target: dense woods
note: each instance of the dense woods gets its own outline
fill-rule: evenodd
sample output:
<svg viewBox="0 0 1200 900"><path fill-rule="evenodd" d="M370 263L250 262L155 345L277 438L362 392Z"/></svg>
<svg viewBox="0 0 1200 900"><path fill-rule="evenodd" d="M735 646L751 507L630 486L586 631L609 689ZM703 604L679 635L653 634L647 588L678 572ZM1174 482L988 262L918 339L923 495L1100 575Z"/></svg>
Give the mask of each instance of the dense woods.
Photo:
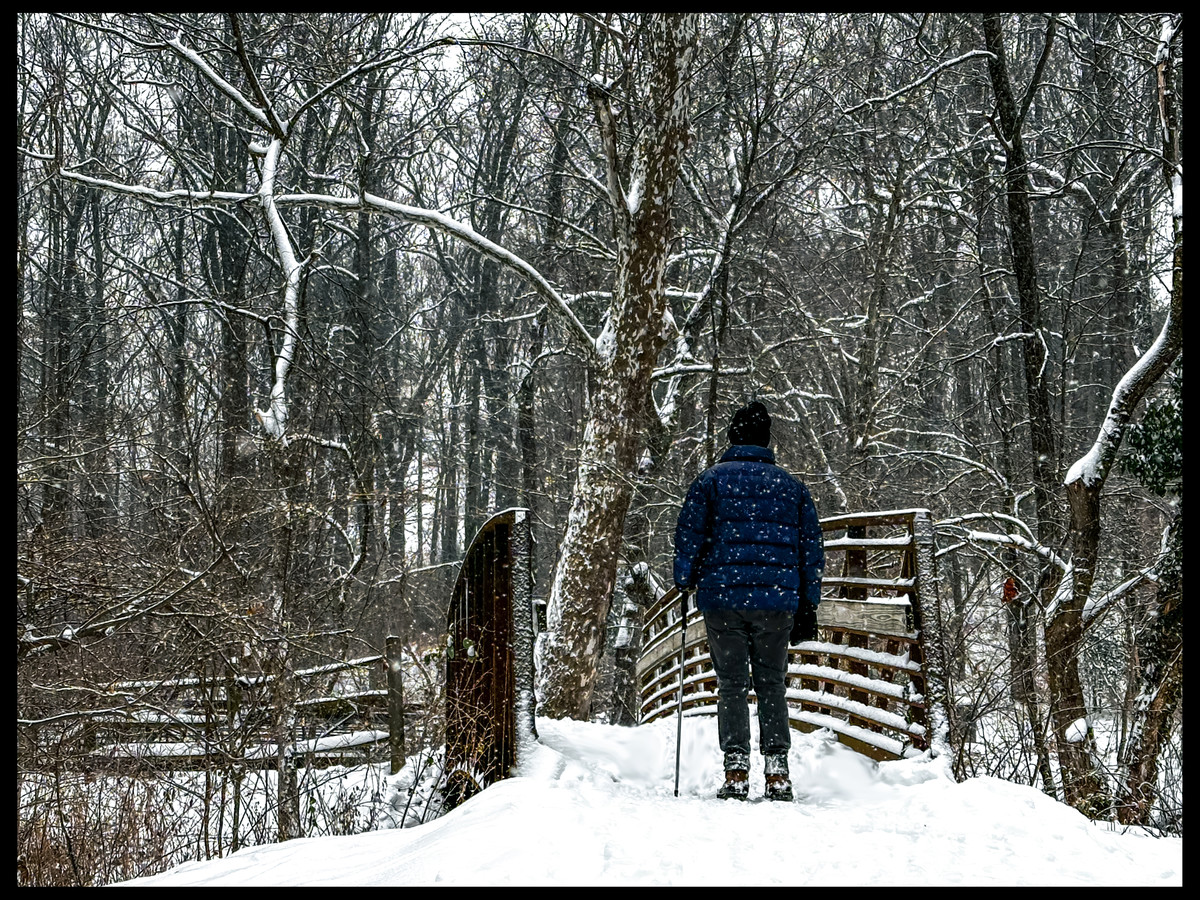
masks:
<svg viewBox="0 0 1200 900"><path fill-rule="evenodd" d="M1182 833L1182 16L1091 11L1071 14L19 14L17 67L17 557L19 881L38 884L52 843L65 883L101 881L77 860L88 826L86 788L75 788L112 721L173 714L149 685L188 679L215 686L262 675L265 689L189 728L222 732L221 777L239 777L237 743L269 738L278 749L281 798L304 685L297 671L380 652L397 635L414 665L436 672L457 561L490 512L519 505L532 512L536 594L546 605L538 652L540 714L620 721L629 645L612 637L637 620L650 577L668 580L675 514L690 479L719 455L731 410L755 396L771 408L778 461L810 484L820 514L926 507L937 522L947 738L958 776L988 774L1036 785L1094 817ZM275 840L306 833L298 810L280 802ZM58 804L23 800L22 787L50 774ZM436 724L412 742L437 746Z"/></svg>

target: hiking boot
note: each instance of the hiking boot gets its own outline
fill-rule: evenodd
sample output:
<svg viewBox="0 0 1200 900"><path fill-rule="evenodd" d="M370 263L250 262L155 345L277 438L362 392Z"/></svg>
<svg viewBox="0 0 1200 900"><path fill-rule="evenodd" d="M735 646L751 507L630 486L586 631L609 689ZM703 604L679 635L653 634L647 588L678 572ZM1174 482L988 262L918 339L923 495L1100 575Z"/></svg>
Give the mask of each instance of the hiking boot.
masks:
<svg viewBox="0 0 1200 900"><path fill-rule="evenodd" d="M731 799L746 800L748 796L748 771L740 770L730 770L725 772L725 781L717 794L717 798L724 800Z"/></svg>
<svg viewBox="0 0 1200 900"><path fill-rule="evenodd" d="M766 779L764 796L769 800L790 802L794 800L792 784L788 775L784 774L768 774Z"/></svg>

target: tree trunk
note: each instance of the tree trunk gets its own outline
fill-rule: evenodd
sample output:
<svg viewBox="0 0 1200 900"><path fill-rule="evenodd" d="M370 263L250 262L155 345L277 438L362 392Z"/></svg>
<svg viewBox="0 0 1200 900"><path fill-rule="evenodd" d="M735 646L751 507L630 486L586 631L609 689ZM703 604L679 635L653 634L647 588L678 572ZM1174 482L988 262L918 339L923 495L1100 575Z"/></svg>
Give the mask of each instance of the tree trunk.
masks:
<svg viewBox="0 0 1200 900"><path fill-rule="evenodd" d="M631 168L641 194L629 198L612 180L618 162L610 156L610 191L618 240L616 284L608 321L598 343L596 389L591 400L569 518L551 583L547 621L540 645L539 710L544 716L586 718L591 706L624 525L635 478L636 453L650 407L650 376L664 343L663 327L666 299L661 284L669 242L672 198L689 135L688 86L697 39L697 14L650 15L648 27L653 73L650 96L654 108ZM604 130L604 101L593 97Z"/></svg>
<svg viewBox="0 0 1200 900"><path fill-rule="evenodd" d="M1019 105L1009 81L1000 14L984 15L985 44L993 55L988 64L999 116L998 128L1005 145L1005 174L1011 248L1023 333L1024 366L1039 541L1051 547L1063 538L1055 498L1056 434L1051 417L1045 372L1047 359L1030 198L1032 193L1022 135L1023 116L1032 93L1027 93ZM1082 606L1076 609L1070 605L1058 607L1046 627L1046 650L1051 711L1065 800L1091 815L1098 815L1103 804L1104 787L1099 772L1094 736L1086 716L1086 705L1078 669L1078 658L1082 643ZM1054 609L1062 574L1051 565L1043 569L1038 588L1044 608ZM1053 40L1054 24L1052 19L1046 34L1046 52ZM1027 91L1036 90L1036 75Z"/></svg>
<svg viewBox="0 0 1200 900"><path fill-rule="evenodd" d="M1090 597L1099 558L1101 529L1100 502L1106 479L1115 461L1134 409L1182 352L1182 274L1183 240L1182 213L1177 200L1173 220L1174 253L1170 304L1165 322L1156 340L1113 389L1111 401L1092 448L1071 467L1064 482L1070 507L1071 587L1047 625L1046 639L1052 700L1067 800L1090 815L1099 815L1107 809L1109 799L1096 762L1097 756L1091 727L1087 724L1082 687L1078 672L1078 656L1084 633L1083 612ZM1159 53L1159 83L1164 169L1168 188L1174 192L1178 175L1177 121L1174 105L1173 65L1169 37ZM1163 702L1170 707L1172 674L1169 650L1160 646L1158 678L1164 680ZM1162 603L1169 611L1174 606L1167 597Z"/></svg>
<svg viewBox="0 0 1200 900"><path fill-rule="evenodd" d="M627 382L612 369L602 377L590 411L567 526L552 580L547 618L547 632L542 635L539 712L545 716L587 719L604 644L604 631L617 565L624 523L631 496L631 484L650 367L630 360ZM637 368L645 369L639 380Z"/></svg>
<svg viewBox="0 0 1200 900"><path fill-rule="evenodd" d="M1182 498L1180 498L1170 529L1168 544L1170 557L1160 578L1150 621L1150 633L1143 646L1137 693L1132 716L1133 726L1121 762L1125 777L1117 805L1117 818L1124 824L1148 825L1157 799L1159 758L1171 733L1172 720L1182 701L1183 682Z"/></svg>
<svg viewBox="0 0 1200 900"><path fill-rule="evenodd" d="M1135 706L1130 739L1122 762L1126 771L1117 816L1123 823L1148 823L1157 791L1158 758L1169 736L1172 717L1182 701L1183 618L1182 601L1182 500L1179 496L1167 543L1168 555L1159 584L1149 639L1144 650L1139 694ZM1163 39L1157 56L1160 126L1163 154L1163 175L1174 196L1174 249L1170 314L1162 334L1169 335L1168 327L1174 322L1178 352L1182 352L1182 270L1183 250L1181 146L1182 139L1174 78L1173 44L1181 27L1181 19L1164 17ZM1108 418L1112 418L1119 399L1115 397ZM1139 361L1130 374L1140 367Z"/></svg>

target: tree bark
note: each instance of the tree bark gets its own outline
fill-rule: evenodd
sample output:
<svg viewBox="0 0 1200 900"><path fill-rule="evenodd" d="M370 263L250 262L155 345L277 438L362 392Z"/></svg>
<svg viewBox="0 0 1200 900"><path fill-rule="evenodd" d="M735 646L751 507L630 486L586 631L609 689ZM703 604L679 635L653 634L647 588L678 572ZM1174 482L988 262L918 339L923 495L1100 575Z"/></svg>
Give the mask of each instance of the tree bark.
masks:
<svg viewBox="0 0 1200 900"><path fill-rule="evenodd" d="M610 598L614 583L623 528L635 478L636 452L650 407L650 377L664 342L663 327L666 299L661 283L667 255L673 192L689 137L688 86L697 39L697 14L650 15L648 27L653 76L650 97L654 107L631 169L638 196L628 196L612 180L618 161L609 157L610 187L618 241L618 260L614 298L599 344L596 378L567 527L552 579L546 625L540 644L539 709L544 716L587 718L597 677ZM604 130L603 99L594 97Z"/></svg>
<svg viewBox="0 0 1200 900"><path fill-rule="evenodd" d="M1073 581L1071 594L1054 637L1058 643L1082 639L1082 613L1090 596L1099 555L1101 495L1135 407L1182 353L1183 336L1182 279L1183 241L1182 213L1177 192L1181 192L1179 137L1171 46L1175 33L1168 18L1164 23L1166 35L1158 56L1158 80L1163 169L1166 185L1174 199L1173 226L1174 251L1170 304L1166 320L1155 342L1129 370L1114 389L1110 405L1092 448L1072 466L1065 483L1070 505ZM1156 604L1158 608L1142 673L1142 688L1134 725L1136 736L1126 754L1127 779L1118 815L1136 820L1146 818L1156 785L1157 759L1167 735L1165 731L1182 693L1182 586L1169 575L1161 581ZM1182 540L1182 502L1180 498L1171 540ZM1051 632L1048 628L1047 645L1049 653Z"/></svg>
<svg viewBox="0 0 1200 900"><path fill-rule="evenodd" d="M1117 804L1117 818L1124 824L1149 825L1158 795L1159 759L1170 735L1173 718L1182 701L1183 687L1182 502L1180 498L1170 530L1168 544L1170 557L1161 576L1150 620L1149 633L1143 644L1131 733L1121 760L1124 778Z"/></svg>

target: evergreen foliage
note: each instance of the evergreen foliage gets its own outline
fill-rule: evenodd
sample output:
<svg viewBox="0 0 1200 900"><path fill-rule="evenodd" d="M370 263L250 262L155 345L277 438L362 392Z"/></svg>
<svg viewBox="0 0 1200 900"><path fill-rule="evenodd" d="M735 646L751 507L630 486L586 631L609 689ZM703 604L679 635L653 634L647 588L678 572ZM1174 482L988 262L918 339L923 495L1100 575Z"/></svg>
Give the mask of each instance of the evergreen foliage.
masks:
<svg viewBox="0 0 1200 900"><path fill-rule="evenodd" d="M1131 427L1125 443L1126 450L1123 461L1124 468L1154 493L1165 496L1182 496L1183 463L1182 355L1169 376L1168 390L1165 395L1150 403L1141 422Z"/></svg>

